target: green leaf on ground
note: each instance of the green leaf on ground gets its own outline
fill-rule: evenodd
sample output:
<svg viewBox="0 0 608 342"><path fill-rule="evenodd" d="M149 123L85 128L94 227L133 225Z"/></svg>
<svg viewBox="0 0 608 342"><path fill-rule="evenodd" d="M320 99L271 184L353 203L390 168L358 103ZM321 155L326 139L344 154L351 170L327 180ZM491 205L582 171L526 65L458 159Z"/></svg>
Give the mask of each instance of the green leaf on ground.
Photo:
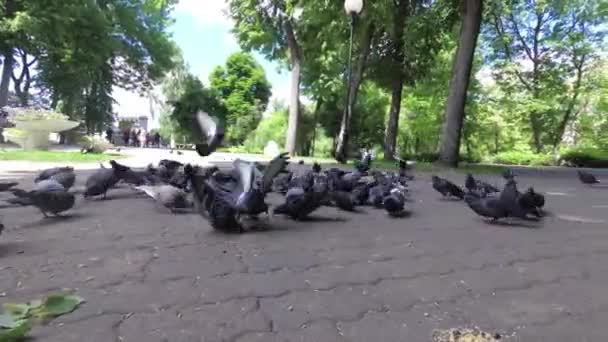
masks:
<svg viewBox="0 0 608 342"><path fill-rule="evenodd" d="M26 304L18 303L5 303L3 306L4 311L6 314L10 314L13 318L17 319L21 319L26 318L29 312L30 308L30 306Z"/></svg>
<svg viewBox="0 0 608 342"><path fill-rule="evenodd" d="M26 336L31 329L31 325L28 319L23 319L14 322L15 324L14 328L4 329L0 328L0 342L12 342L20 340L26 337ZM6 314L0 315L0 316L1 317Z"/></svg>
<svg viewBox="0 0 608 342"><path fill-rule="evenodd" d="M66 314L71 312L75 310L80 304L84 302L84 298L74 295L51 295L44 300L42 304L37 310L39 312L48 314L51 316L58 316Z"/></svg>

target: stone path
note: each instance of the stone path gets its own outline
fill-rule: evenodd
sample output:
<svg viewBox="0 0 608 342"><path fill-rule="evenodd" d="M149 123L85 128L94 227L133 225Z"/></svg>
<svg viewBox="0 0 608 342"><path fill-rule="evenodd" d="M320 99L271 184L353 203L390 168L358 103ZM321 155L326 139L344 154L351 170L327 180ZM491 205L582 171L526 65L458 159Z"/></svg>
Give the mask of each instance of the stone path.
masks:
<svg viewBox="0 0 608 342"><path fill-rule="evenodd" d="M605 289L608 282L608 188L590 189L569 178L555 176L522 178L522 186L533 183L539 191L553 193L546 197L550 214L543 223L519 227L485 224L461 203L441 200L430 187L428 174L420 174L412 186L416 203L412 203L412 217L392 220L381 211L365 208L363 213L349 214L330 208L320 210L312 221L297 223L275 217L270 231L230 236L213 231L200 215L189 214L175 216L155 209L154 203L124 188L111 191L111 201L79 201L68 220L41 219L41 214L32 208L0 208L7 229L0 238L0 303L28 300L56 290L72 289L88 300L79 310L33 332L37 339L44 342L185 341L428 341L434 329L476 325L487 331L498 332L504 341L604 341L608 333L608 296ZM451 175L456 180L463 181L463 175ZM271 195L270 201L276 203L280 198Z"/></svg>

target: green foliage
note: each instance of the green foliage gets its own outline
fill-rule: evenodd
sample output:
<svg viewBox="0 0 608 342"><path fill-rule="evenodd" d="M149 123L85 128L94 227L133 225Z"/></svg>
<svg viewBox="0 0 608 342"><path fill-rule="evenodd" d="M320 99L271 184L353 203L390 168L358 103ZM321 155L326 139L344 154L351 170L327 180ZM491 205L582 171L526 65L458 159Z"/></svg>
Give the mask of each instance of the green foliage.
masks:
<svg viewBox="0 0 608 342"><path fill-rule="evenodd" d="M226 119L227 129L227 141L232 144L241 144L258 125L267 106L271 94L270 85L266 78L264 70L255 60L251 54L240 52L229 56L224 67L220 66L216 67L209 77L212 89L220 96L227 112Z"/></svg>
<svg viewBox="0 0 608 342"><path fill-rule="evenodd" d="M570 166L583 167L604 168L608 167L608 151L603 149L580 148L578 149L569 149L562 153L560 157L560 164Z"/></svg>
<svg viewBox="0 0 608 342"><path fill-rule="evenodd" d="M111 0L100 2L75 0L53 1L35 1L13 0L14 9L9 13L5 7L0 16L0 47L4 51L22 51L37 59L37 63L26 68L36 68L36 84L50 93L54 104L63 101L61 111L75 119L84 119L90 132L103 130L112 119L112 105L111 90L114 85L130 89L145 91L168 70L173 66L172 57L176 50L167 30L171 22L170 13L177 0L131 0L125 1Z"/></svg>
<svg viewBox="0 0 608 342"><path fill-rule="evenodd" d="M80 305L84 302L84 299L76 295L51 295L42 300L35 300L28 303L14 304L16 303L5 303L3 306L3 311L0 315L0 342L11 342L24 339L32 328L33 323L46 323L50 320L56 317L73 312Z"/></svg>
<svg viewBox="0 0 608 342"><path fill-rule="evenodd" d="M18 160L34 162L49 162L72 163L94 163L102 161L108 161L114 159L120 159L125 157L125 155L113 153L95 154L84 154L80 152L64 152L42 151L0 151L0 161L13 161Z"/></svg>
<svg viewBox="0 0 608 342"><path fill-rule="evenodd" d="M493 163L509 165L519 165L542 166L548 166L555 165L555 160L554 156L546 154L539 154L531 152L523 152L514 151L510 152L502 152L491 157L490 159Z"/></svg>

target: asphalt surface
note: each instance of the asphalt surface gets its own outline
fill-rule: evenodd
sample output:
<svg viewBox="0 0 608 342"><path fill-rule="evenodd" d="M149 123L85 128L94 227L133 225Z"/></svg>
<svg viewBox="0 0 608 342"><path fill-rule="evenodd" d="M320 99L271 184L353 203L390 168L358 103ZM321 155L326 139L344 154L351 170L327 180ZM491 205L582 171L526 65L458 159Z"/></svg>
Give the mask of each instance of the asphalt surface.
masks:
<svg viewBox="0 0 608 342"><path fill-rule="evenodd" d="M608 188L588 188L569 175L558 174L522 176L521 187L532 184L547 195L547 217L540 223L489 224L474 215L463 203L443 200L430 186L430 174L419 173L411 186L415 202L409 204L412 216L399 219L389 218L384 212L364 207L360 213L345 213L329 207L317 211L309 222L293 222L276 216L264 231L231 236L213 231L203 218L196 214L174 215L155 207L154 203L125 187L110 191L107 201L84 201L80 196L68 219L46 219L34 208L1 208L0 215L7 228L0 237L0 303L26 301L56 291L75 291L87 300L78 310L32 332L36 340L52 342L161 341L177 342L204 341L429 341L434 330L475 325L488 332L499 333L502 341L605 341L608 334ZM463 174L444 174L462 184ZM272 195L269 202L277 203L280 197ZM485 177L500 185L499 177ZM31 185L31 174L23 183ZM78 183L85 182L81 172Z"/></svg>

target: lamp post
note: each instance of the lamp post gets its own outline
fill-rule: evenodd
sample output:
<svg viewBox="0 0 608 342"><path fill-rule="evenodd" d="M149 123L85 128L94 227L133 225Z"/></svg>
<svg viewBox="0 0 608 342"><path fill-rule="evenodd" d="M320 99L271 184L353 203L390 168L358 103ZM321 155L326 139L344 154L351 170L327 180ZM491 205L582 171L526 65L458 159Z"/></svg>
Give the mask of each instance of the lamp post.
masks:
<svg viewBox="0 0 608 342"><path fill-rule="evenodd" d="M358 14L360 14L363 8L363 0L345 0L344 5L345 12L350 16L350 28L349 51L347 71L346 102L346 114L342 121L341 125L338 150L335 158L340 162L345 163L346 161L346 153L348 141L349 121L352 116L351 95L352 69L353 34L354 36L355 21Z"/></svg>

